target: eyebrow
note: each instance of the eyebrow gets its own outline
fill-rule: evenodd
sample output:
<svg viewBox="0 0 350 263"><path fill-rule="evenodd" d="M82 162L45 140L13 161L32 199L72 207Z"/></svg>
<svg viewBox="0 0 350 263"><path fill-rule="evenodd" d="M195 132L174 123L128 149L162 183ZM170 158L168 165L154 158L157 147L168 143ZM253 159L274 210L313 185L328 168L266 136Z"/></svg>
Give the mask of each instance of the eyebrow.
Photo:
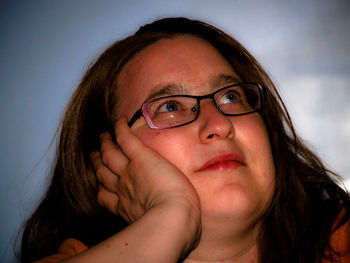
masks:
<svg viewBox="0 0 350 263"><path fill-rule="evenodd" d="M231 75L221 74L215 77L211 80L211 85L212 89L214 89L230 84L240 83L241 81L238 77Z"/></svg>
<svg viewBox="0 0 350 263"><path fill-rule="evenodd" d="M150 100L158 97L176 95L180 95L185 94L189 91L184 86L177 84L168 84L166 85L160 89L153 92L144 100L144 103ZM236 77L231 75L221 74L212 79L210 82L211 89L214 90L223 86L230 84L232 84L242 82Z"/></svg>
<svg viewBox="0 0 350 263"><path fill-rule="evenodd" d="M186 90L182 85L176 84L169 84L167 85L166 85L162 88L152 93L146 98L144 102L146 102L152 99L163 96L167 96L184 94L186 91Z"/></svg>

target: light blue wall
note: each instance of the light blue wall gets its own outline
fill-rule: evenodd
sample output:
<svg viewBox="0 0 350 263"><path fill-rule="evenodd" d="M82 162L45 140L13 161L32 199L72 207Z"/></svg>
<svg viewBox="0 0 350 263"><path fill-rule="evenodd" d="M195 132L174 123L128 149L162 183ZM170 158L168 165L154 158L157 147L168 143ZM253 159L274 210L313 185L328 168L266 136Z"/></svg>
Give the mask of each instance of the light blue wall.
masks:
<svg viewBox="0 0 350 263"><path fill-rule="evenodd" d="M240 40L263 64L276 82L303 137L310 142L328 164L346 177L350 179L350 103L350 5L348 1L301 1L255 1L216 0L138 1L134 0L124 1L61 0L57 1L17 1L9 0L0 2L0 80L0 124L0 163L2 168L0 190L1 209L0 224L0 257L5 262L12 262L14 258L12 248L15 232L19 230L22 222L30 213L47 185L46 173L51 156L44 157L56 128L62 111L70 96L91 60L113 41L133 33L140 25L165 16L187 16L204 20L220 27Z"/></svg>

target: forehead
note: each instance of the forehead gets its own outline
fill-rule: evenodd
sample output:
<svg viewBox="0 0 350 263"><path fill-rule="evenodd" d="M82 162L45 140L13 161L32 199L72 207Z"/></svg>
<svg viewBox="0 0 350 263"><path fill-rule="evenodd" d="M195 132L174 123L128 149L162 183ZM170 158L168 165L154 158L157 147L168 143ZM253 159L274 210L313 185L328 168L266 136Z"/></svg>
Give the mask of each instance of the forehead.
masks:
<svg viewBox="0 0 350 263"><path fill-rule="evenodd" d="M199 38L187 35L172 38L160 40L141 51L125 65L117 79L119 103L118 102L117 116L124 115L128 117L136 111L146 99L167 87L178 87L178 89L167 89L184 94L201 95L210 92L218 86L227 84L238 77L226 59L209 43Z"/></svg>

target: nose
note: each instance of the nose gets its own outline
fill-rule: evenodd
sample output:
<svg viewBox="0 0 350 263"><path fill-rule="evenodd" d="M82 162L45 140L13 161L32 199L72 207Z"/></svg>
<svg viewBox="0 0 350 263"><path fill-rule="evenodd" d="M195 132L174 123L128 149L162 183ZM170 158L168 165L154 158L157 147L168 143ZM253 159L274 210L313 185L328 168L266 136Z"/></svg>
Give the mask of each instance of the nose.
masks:
<svg viewBox="0 0 350 263"><path fill-rule="evenodd" d="M199 134L200 140L204 143L209 143L216 140L225 139L227 138L231 140L234 136L234 127L232 122L228 116L223 115L211 100L206 99L206 100L201 101L200 110L200 114L197 120L200 126Z"/></svg>

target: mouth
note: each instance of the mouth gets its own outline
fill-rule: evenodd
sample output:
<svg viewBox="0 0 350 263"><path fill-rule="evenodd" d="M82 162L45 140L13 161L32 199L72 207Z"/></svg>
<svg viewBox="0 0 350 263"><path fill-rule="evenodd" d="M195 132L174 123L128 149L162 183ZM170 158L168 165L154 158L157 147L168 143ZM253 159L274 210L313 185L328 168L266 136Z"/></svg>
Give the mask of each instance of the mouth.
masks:
<svg viewBox="0 0 350 263"><path fill-rule="evenodd" d="M236 153L231 153L227 154L224 154L215 156L203 164L201 168L197 170L197 172L210 171L220 171L233 170L237 169L242 166L245 166L244 160L242 156Z"/></svg>

